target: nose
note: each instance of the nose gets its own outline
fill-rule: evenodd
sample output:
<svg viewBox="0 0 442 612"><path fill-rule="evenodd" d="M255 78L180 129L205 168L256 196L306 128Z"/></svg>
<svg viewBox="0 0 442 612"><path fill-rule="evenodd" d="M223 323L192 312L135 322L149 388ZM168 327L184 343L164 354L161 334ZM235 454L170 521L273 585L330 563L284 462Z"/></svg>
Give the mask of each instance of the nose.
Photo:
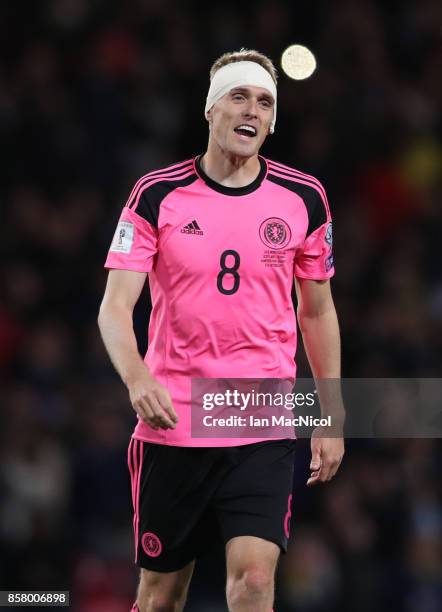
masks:
<svg viewBox="0 0 442 612"><path fill-rule="evenodd" d="M248 100L244 113L248 116L257 117L257 104L258 104L256 99L252 97L251 96Z"/></svg>

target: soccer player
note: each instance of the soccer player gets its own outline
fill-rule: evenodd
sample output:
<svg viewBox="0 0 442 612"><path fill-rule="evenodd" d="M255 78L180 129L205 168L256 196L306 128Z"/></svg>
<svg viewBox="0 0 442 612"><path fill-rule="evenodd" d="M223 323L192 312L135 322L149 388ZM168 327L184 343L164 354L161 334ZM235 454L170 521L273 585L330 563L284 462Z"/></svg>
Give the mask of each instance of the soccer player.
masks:
<svg viewBox="0 0 442 612"><path fill-rule="evenodd" d="M212 66L205 113L209 126L209 139L206 153L144 175L135 185L122 212L105 265L110 271L98 323L106 348L127 389L138 420L128 451L134 511L135 561L142 571L134 611L183 610L196 558L210 546L218 529L225 544L227 571L227 601L230 612L271 612L273 604L275 570L280 552L287 549L291 511L294 440L287 438L196 438L190 434L190 395L192 378L232 378L295 379L296 321L290 293L295 278L298 301L298 319L314 377L323 379L340 377L340 346L338 322L328 282L334 272L330 212L324 187L314 177L258 155L268 133L273 133L276 119L277 83L275 67L267 56L245 49L221 56ZM344 452L342 437L313 439L309 486L332 479L338 468ZM131 314L148 276L152 300L148 351L143 361L137 350Z"/></svg>

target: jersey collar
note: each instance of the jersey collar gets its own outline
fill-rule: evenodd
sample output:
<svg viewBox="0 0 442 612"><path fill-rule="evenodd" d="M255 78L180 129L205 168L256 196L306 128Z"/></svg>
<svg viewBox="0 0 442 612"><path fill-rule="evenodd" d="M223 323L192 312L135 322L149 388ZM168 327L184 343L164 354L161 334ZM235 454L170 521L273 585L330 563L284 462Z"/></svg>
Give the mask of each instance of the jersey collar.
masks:
<svg viewBox="0 0 442 612"><path fill-rule="evenodd" d="M204 171L201 166L201 159L204 154L200 154L195 159L195 170L197 174L207 185L207 186L216 191L225 195L234 196L242 196L251 193L259 188L267 173L267 165L265 159L259 155L258 157L260 164L260 171L256 179L246 186L240 187L228 187L220 184L209 177Z"/></svg>

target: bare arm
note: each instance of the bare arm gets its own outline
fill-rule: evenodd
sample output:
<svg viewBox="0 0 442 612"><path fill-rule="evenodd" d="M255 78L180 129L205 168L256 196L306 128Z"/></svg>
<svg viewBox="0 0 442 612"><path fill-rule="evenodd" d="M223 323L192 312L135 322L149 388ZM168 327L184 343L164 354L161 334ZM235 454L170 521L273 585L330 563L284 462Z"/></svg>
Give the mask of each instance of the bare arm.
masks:
<svg viewBox="0 0 442 612"><path fill-rule="evenodd" d="M174 428L178 418L173 407L171 399L167 389L158 382L149 371L138 351L136 339L133 328L133 309L140 295L146 279L146 274L124 270L110 270L106 288L99 314L98 323L105 346L113 364L128 389L132 405L142 420L149 424L153 429L164 428Z"/></svg>
<svg viewBox="0 0 442 612"><path fill-rule="evenodd" d="M330 281L316 281L296 278L296 288L298 303L297 318L301 330L306 351L313 374L315 378L339 378L341 373L340 360L340 336L338 322L330 287Z"/></svg>
<svg viewBox="0 0 442 612"><path fill-rule="evenodd" d="M340 359L340 337L338 321L330 287L330 280L318 281L296 278L296 289L298 301L298 321L302 334L305 348L312 371L317 383L323 414L331 414L333 423L342 428L344 416L339 384L333 384L333 380L339 379L341 374ZM340 465L344 452L344 444L342 435L330 438L313 436L311 441L312 455L311 469L312 473L307 483L309 486L329 480L333 477Z"/></svg>

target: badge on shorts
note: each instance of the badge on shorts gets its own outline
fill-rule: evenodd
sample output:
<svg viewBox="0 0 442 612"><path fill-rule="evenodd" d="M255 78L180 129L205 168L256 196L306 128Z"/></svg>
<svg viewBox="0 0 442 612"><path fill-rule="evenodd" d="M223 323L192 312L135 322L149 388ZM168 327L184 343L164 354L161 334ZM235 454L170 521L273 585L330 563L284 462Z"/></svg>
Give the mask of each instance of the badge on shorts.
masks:
<svg viewBox="0 0 442 612"><path fill-rule="evenodd" d="M126 221L119 221L110 249L111 252L122 253L130 254L133 243L134 233L134 227L133 223Z"/></svg>
<svg viewBox="0 0 442 612"><path fill-rule="evenodd" d="M157 535L151 532L145 532L142 537L142 546L144 551L148 556L153 557L157 557L161 554L162 550L162 545L160 540Z"/></svg>

